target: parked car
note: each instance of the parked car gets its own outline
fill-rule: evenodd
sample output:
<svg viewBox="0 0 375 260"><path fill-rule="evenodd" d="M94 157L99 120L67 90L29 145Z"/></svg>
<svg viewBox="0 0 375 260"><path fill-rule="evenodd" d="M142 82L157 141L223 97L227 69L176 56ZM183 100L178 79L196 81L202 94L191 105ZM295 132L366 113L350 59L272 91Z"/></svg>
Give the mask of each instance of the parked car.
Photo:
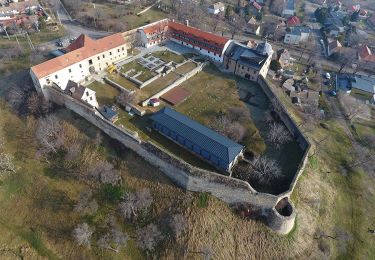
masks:
<svg viewBox="0 0 375 260"><path fill-rule="evenodd" d="M320 42L323 46L324 42L323 39L320 39Z"/></svg>
<svg viewBox="0 0 375 260"><path fill-rule="evenodd" d="M63 43L61 39L56 42L56 46L61 47L63 47Z"/></svg>
<svg viewBox="0 0 375 260"><path fill-rule="evenodd" d="M331 90L329 93L331 94L329 95L336 96L337 94L335 90Z"/></svg>
<svg viewBox="0 0 375 260"><path fill-rule="evenodd" d="M325 76L328 80L332 78L331 77L330 73L327 72L325 75Z"/></svg>

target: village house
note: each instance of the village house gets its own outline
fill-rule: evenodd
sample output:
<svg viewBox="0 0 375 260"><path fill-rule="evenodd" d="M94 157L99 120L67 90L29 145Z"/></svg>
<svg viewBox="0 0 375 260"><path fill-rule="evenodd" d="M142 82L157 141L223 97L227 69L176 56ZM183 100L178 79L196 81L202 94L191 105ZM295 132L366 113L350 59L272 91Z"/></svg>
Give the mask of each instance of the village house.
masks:
<svg viewBox="0 0 375 260"><path fill-rule="evenodd" d="M215 3L209 6L207 10L209 12L207 13L214 14L218 14L225 11L225 4L221 2L216 2L218 3Z"/></svg>
<svg viewBox="0 0 375 260"><path fill-rule="evenodd" d="M260 26L254 17L251 17L248 22L244 29L244 32L247 33L256 35L260 35Z"/></svg>
<svg viewBox="0 0 375 260"><path fill-rule="evenodd" d="M363 67L371 70L375 70L375 56L369 46L365 45L363 45L359 47L358 52L358 59L360 67Z"/></svg>
<svg viewBox="0 0 375 260"><path fill-rule="evenodd" d="M223 65L225 69L239 76L253 81L257 81L260 75L265 78L268 72L273 53L272 46L268 42L264 42L257 45L255 49L250 48L240 43L232 41L224 54L224 58Z"/></svg>
<svg viewBox="0 0 375 260"><path fill-rule="evenodd" d="M25 0L27 1L17 2L10 2L9 5L5 6L0 6L0 19L2 20L13 17L14 15L25 14L29 13L34 10L35 10L40 7L40 6L37 0Z"/></svg>
<svg viewBox="0 0 375 260"><path fill-rule="evenodd" d="M85 79L93 73L96 73L104 70L110 65L117 61L124 59L127 55L126 43L120 32L98 40L94 40L85 35L81 35L71 44L66 48L67 52L66 54L60 56L44 62L35 66L31 67L30 74L34 84L38 92L42 92L45 85L52 85L56 86L62 90L66 89L69 80L79 83L85 81Z"/></svg>
<svg viewBox="0 0 375 260"><path fill-rule="evenodd" d="M338 40L334 40L328 44L327 51L328 56L330 56L335 53L339 52L342 47L342 45Z"/></svg>
<svg viewBox="0 0 375 260"><path fill-rule="evenodd" d="M300 42L304 42L308 40L310 33L310 29L307 27L299 26L295 26L297 27L294 27L290 30L286 32L284 39L284 43L290 44L294 44L296 45L300 43Z"/></svg>
<svg viewBox="0 0 375 260"><path fill-rule="evenodd" d="M99 105L96 98L96 92L77 83L73 81L69 80L66 87L65 92L72 97L77 100L89 105L90 106L94 108L99 108Z"/></svg>
<svg viewBox="0 0 375 260"><path fill-rule="evenodd" d="M287 27L294 27L300 25L301 23L300 19L296 16L292 16L288 18L286 22Z"/></svg>
<svg viewBox="0 0 375 260"><path fill-rule="evenodd" d="M375 78L359 75L337 74L337 85L336 87L338 91L342 91L347 94L349 94L359 100L368 104L375 104Z"/></svg>
<svg viewBox="0 0 375 260"><path fill-rule="evenodd" d="M218 169L230 172L232 168L243 154L244 147L240 144L236 143L224 136L182 114L168 107L166 107L151 116L152 124L152 128L169 139L183 147L209 163Z"/></svg>
<svg viewBox="0 0 375 260"><path fill-rule="evenodd" d="M286 17L293 16L294 16L296 12L295 9L295 0L284 0L284 5L283 7L282 16Z"/></svg>
<svg viewBox="0 0 375 260"><path fill-rule="evenodd" d="M283 68L291 64L291 57L289 51L285 49L279 49L276 53L276 59L280 64L282 68Z"/></svg>

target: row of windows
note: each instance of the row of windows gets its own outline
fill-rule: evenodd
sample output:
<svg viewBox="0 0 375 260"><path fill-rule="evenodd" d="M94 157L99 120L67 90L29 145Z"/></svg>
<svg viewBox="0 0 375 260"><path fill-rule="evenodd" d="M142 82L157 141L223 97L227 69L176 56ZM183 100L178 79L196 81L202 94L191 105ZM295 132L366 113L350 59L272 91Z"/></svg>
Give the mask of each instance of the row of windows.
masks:
<svg viewBox="0 0 375 260"><path fill-rule="evenodd" d="M173 36L178 39L183 39L183 40L191 43L196 45L200 45L200 46L212 49L214 51L220 52L221 50L222 49L212 44L201 41L205 39L198 39L200 40L193 39L189 37L184 36L174 33Z"/></svg>
<svg viewBox="0 0 375 260"><path fill-rule="evenodd" d="M186 36L191 36L189 37L193 36L193 37L195 36L188 33L181 31L175 31L171 34L176 35L181 35L181 37ZM207 43L210 43L210 41L205 39L199 39Z"/></svg>
<svg viewBox="0 0 375 260"><path fill-rule="evenodd" d="M92 65L93 64L92 59L89 60L89 65ZM56 73L54 76L55 79L58 79L58 75ZM70 67L68 70L69 74L70 72L71 74L72 70ZM82 68L82 64L79 64L79 68ZM100 56L97 56L97 59L100 60ZM122 51L126 50L123 48L125 47L120 48L122 49ZM117 52L120 52L120 49L117 49ZM112 52L109 52L109 55L112 55ZM103 54L102 57L105 58L105 54ZM106 64L108 65L108 61ZM114 57L117 58L117 56ZM124 53L123 55L125 55ZM112 58L111 59L112 61ZM71 77L72 79L72 76Z"/></svg>

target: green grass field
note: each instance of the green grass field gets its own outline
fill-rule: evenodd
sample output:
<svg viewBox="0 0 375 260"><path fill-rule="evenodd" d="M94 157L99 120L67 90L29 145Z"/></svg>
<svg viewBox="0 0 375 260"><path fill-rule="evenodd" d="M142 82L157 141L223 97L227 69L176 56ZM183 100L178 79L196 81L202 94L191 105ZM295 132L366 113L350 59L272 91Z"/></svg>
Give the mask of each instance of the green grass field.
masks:
<svg viewBox="0 0 375 260"><path fill-rule="evenodd" d="M185 57L181 55L176 54L170 51L160 51L156 52L153 52L152 55L153 56L161 59L166 62L172 61L176 63L182 63L185 59Z"/></svg>
<svg viewBox="0 0 375 260"><path fill-rule="evenodd" d="M120 93L117 89L106 83L102 83L97 81L95 81L90 84L87 87L95 91L96 91L96 97L99 104L100 105L110 105L114 103L117 97Z"/></svg>

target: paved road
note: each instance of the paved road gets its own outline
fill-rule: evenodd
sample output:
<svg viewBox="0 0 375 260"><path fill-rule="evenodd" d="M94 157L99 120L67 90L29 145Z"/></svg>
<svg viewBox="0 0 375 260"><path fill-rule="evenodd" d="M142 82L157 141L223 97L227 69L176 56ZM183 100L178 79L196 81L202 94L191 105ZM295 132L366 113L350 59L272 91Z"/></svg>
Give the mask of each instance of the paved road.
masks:
<svg viewBox="0 0 375 260"><path fill-rule="evenodd" d="M108 35L113 34L110 32L102 31L98 31L92 28L86 27L74 20L72 18L65 8L63 4L59 0L59 5L57 9L57 13L62 25L64 26L68 33L69 37L77 37L81 34L85 34L95 39L101 38Z"/></svg>

